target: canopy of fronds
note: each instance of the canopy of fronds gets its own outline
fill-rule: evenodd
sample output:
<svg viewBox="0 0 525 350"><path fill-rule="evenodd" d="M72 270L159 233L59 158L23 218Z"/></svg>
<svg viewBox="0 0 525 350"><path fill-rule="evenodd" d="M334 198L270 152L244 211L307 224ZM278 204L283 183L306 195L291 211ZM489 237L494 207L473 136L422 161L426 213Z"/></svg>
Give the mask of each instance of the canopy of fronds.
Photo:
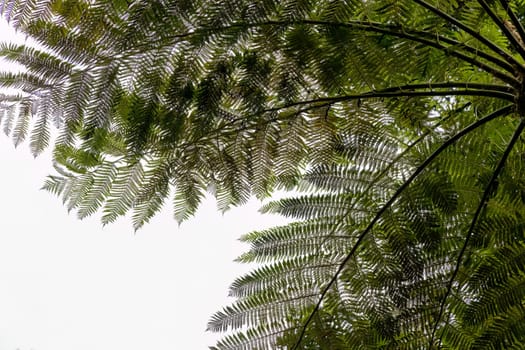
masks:
<svg viewBox="0 0 525 350"><path fill-rule="evenodd" d="M525 174L524 170L525 64L525 2L518 0L285 0L177 0L123 1L117 0L50 0L28 1L4 0L0 5L4 17L38 44L34 46L3 44L0 56L26 66L24 73L1 73L0 86L18 89L19 94L2 97L2 128L18 145L28 137L35 156L52 142L57 173L44 184L82 218L101 209L104 224L131 211L136 229L146 222L170 199L179 222L192 215L207 190L215 195L221 210L244 202L252 193L262 198L277 188L305 190L304 196L270 203L263 209L299 219L295 224L246 235L243 239L253 245L240 261L263 263L262 267L234 282L230 291L237 301L211 318L210 331L235 331L217 344L217 349L506 349L525 349ZM50 126L58 127L57 140L50 141Z"/></svg>

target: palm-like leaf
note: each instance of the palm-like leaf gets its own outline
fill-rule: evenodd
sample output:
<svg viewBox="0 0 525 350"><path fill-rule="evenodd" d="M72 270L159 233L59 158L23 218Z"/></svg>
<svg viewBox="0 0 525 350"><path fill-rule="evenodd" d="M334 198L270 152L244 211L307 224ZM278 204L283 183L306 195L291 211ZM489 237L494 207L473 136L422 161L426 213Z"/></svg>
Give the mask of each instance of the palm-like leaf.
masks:
<svg viewBox="0 0 525 350"><path fill-rule="evenodd" d="M171 195L176 219L184 220L194 212L206 189L216 195L220 210L245 201L252 193L262 198L278 187L314 191L303 196L270 203L263 209L299 219L303 222L246 235L253 248L239 260L267 264L232 284L232 294L239 300L212 318L210 330L245 329L218 342L218 349L244 349L282 347L313 349L355 348L518 348L523 346L523 226L524 196L522 123L525 113L525 31L521 23L525 9L523 1L346 0L306 1L237 0L231 1L5 1L0 10L8 20L35 40L42 49L3 45L0 55L27 66L27 72L0 75L0 85L20 89L20 94L2 98L3 129L19 143L25 138L29 116L37 118L30 136L32 152L37 155L49 142L49 126L54 122L61 129L54 148L58 175L50 178L45 187L58 195L83 218L101 208L105 224L132 210L136 229L148 221Z"/></svg>

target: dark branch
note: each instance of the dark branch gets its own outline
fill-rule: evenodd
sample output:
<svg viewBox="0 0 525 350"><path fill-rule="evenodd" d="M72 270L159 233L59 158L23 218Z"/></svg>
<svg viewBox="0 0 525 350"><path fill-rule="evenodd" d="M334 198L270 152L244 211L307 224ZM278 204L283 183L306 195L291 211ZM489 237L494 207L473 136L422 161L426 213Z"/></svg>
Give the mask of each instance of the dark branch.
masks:
<svg viewBox="0 0 525 350"><path fill-rule="evenodd" d="M515 86L519 86L518 80L512 76L507 75L504 73L484 63L479 61L474 58L464 54L456 50L454 46L445 46L436 41L419 37L408 33L401 32L397 33L390 31L386 31L382 29L377 29L375 31L387 34L395 35L402 38L421 43L440 50L447 54L458 58L462 60L480 68L486 72L490 73L499 79L510 84ZM370 29L372 30L376 29L371 27Z"/></svg>
<svg viewBox="0 0 525 350"><path fill-rule="evenodd" d="M478 0L478 2L493 21L500 29L507 38L511 44L521 56L523 58L525 58L525 49L522 44L520 44L515 35L511 31L505 24L501 18L494 12L484 0Z"/></svg>
<svg viewBox="0 0 525 350"><path fill-rule="evenodd" d="M453 51L464 50L464 51L487 60L512 73L515 73L515 66L507 62L469 45L447 37L434 33L426 31L422 31L409 28L405 28L399 25L384 24L379 22L361 21L351 21L344 23L338 23L318 21L308 20L301 20L303 21L289 22L288 25L295 24L306 24L339 27L352 28L400 37L407 39L424 43L439 49L446 50L447 54ZM273 22L276 24L285 25L287 22ZM445 43L451 46L440 45L440 43ZM429 42L434 44L430 45Z"/></svg>
<svg viewBox="0 0 525 350"><path fill-rule="evenodd" d="M519 62L502 48L497 45L479 33L479 31L471 28L450 15L442 11L423 0L414 0L414 1L440 17L446 20L455 25L489 48L494 52L504 58L508 62L517 67L524 70L520 62Z"/></svg>
<svg viewBox="0 0 525 350"><path fill-rule="evenodd" d="M292 350L297 350L306 332L308 326L316 313L320 308L323 301L331 287L336 282L338 277L348 262L353 256L362 242L380 218L390 207L397 199L401 194L427 166L445 150L461 138L484 124L501 116L507 115L513 111L514 105L508 105L473 123L456 134L445 142L429 156L399 188L390 199L377 213L362 233L358 237L353 247L343 260L335 274L323 289L320 298L304 324L298 339Z"/></svg>
<svg viewBox="0 0 525 350"><path fill-rule="evenodd" d="M319 98L311 100L290 103L286 105L265 110L265 112L275 112L287 108L309 104L322 103L328 102L332 104L339 102L341 102L364 99L384 98L407 97L424 97L447 96L481 96L498 98L512 102L515 102L515 96L510 93L492 90L479 90L473 89L451 90L436 91L432 90L428 91L419 91L409 90L411 85L404 85L406 86L389 88L385 90L372 91L359 94L352 94L340 96Z"/></svg>
<svg viewBox="0 0 525 350"><path fill-rule="evenodd" d="M503 81L513 85L518 86L519 82L514 78L516 67L523 68L511 55L502 55L506 60L502 60L485 52L450 38L433 33L424 31L420 31L396 25L391 25L375 22L355 21L351 21L344 23L331 22L312 20L295 20L293 21L270 21L254 23L235 23L228 26L211 28L203 27L186 33L176 34L171 36L172 39L185 39L194 35L201 34L208 32L216 34L217 32L240 28L245 29L270 26L313 25L318 26L350 28L389 35L421 43L440 50L449 55L456 57L482 69L487 72L491 73ZM476 57L482 58L513 74L507 75L491 66L476 59ZM120 58L131 58L136 54L141 54L142 50L139 52L131 52L125 55L118 56ZM147 46L157 45L162 43L148 42ZM135 45L134 48L142 49L141 45ZM471 54L472 56L467 55L461 51ZM475 38L485 43L481 39Z"/></svg>
<svg viewBox="0 0 525 350"><path fill-rule="evenodd" d="M432 89L455 88L474 89L496 91L508 93L513 93L513 89L510 87L505 85L485 84L480 83L460 82L443 82L439 83L432 83L410 84L402 85L379 90L385 92L404 91L408 90L425 89Z"/></svg>
<svg viewBox="0 0 525 350"><path fill-rule="evenodd" d="M463 50L475 56L483 58L493 63L511 73L515 73L515 65L509 63L476 48L450 38L434 33L416 30L409 28L404 28L398 25L390 25L377 22L372 22L356 21L345 23L335 23L311 21L301 21L307 24L322 24L328 26L336 26L351 27L367 31L371 31L403 38L424 43L447 52ZM445 43L451 46L445 46L440 43ZM432 46L429 42L433 42Z"/></svg>
<svg viewBox="0 0 525 350"><path fill-rule="evenodd" d="M522 42L521 45L525 40L525 30L520 21L513 10L511 8L507 0L500 0L500 2L505 9L513 25L517 32L517 34Z"/></svg>
<svg viewBox="0 0 525 350"><path fill-rule="evenodd" d="M487 204L489 197L492 193L494 188L494 184L501 172L509 155L519 138L525 127L525 121L521 121L514 134L491 177L490 181L487 185L473 218L463 245L458 257L453 273L449 281L446 292L441 302L439 314L434 325L429 345L429 349L432 349L435 337L435 335L444 311L447 299L451 293L454 281L459 271L462 259L465 254L468 244L473 234L474 230L483 211Z"/></svg>
<svg viewBox="0 0 525 350"><path fill-rule="evenodd" d="M432 132L442 125L443 122L454 116L454 113L460 112L472 104L468 102L454 111L453 113L450 113L433 126L427 130L417 139L411 143L398 155L381 171L376 175L358 196L354 199L354 203L348 208L339 220L338 220L329 234L325 236L325 239L319 244L319 250L329 238L335 237L334 234L338 226L342 224L346 215L349 215L350 211L356 209L356 205L362 197L363 197L367 194L380 179L387 175L389 170L400 160L413 148L421 142Z"/></svg>
<svg viewBox="0 0 525 350"><path fill-rule="evenodd" d="M288 108L304 106L285 118L277 116L266 120L265 123L269 123L286 120L307 111L328 107L339 102L363 99L376 98L409 97L421 97L459 95L482 96L501 98L505 100L514 102L514 95L511 94L512 88L507 86L501 85L480 84L461 82L456 83L452 82L445 83L425 84L408 84L376 91L371 91L360 94L331 97L326 97L304 101L300 101L266 109L254 114L239 116L216 128L208 133L207 137L215 137L218 133L223 132L228 128L233 126L237 123L252 119L252 118L265 113L278 112ZM466 88L463 90L431 91L412 91L418 89L425 89L440 88ZM180 144L178 147L190 146L197 142L208 140L209 139L204 137L197 140L192 140L188 143ZM237 133L254 127L249 124L243 127L232 130L231 133Z"/></svg>

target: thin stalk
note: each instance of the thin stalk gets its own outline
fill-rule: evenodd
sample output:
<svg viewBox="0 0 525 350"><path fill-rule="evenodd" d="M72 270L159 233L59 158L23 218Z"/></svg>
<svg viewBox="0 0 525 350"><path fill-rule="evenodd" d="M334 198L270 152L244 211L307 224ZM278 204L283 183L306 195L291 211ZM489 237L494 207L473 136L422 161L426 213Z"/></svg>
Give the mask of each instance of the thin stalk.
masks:
<svg viewBox="0 0 525 350"><path fill-rule="evenodd" d="M440 46L431 45L436 48L446 49L449 52L455 50L461 49L477 57L483 58L512 73L515 73L515 65L509 63L476 48L450 38L432 32L416 30L409 28L404 28L398 25L390 25L377 22L353 21L345 23L337 23L310 21L302 21L306 24L322 24L328 26L338 26L368 30L394 36L402 37L403 34L409 35L409 37L403 37L414 41L413 37L421 37L421 39L425 38L427 40L421 43L427 43L429 40ZM440 45L440 43L445 43L451 46Z"/></svg>
<svg viewBox="0 0 525 350"><path fill-rule="evenodd" d="M434 325L429 345L429 349L432 349L436 333L445 308L446 302L451 292L453 285L453 283L458 274L462 260L466 252L467 247L475 229L479 219L488 202L489 198L493 191L493 185L502 171L508 157L523 131L525 127L525 121L522 120L516 130L513 136L493 173L491 178L485 189L485 190L473 218L463 245L458 257L456 263L453 273L449 281L445 295L442 299L438 316Z"/></svg>
<svg viewBox="0 0 525 350"><path fill-rule="evenodd" d="M525 29L518 18L515 13L511 8L507 0L500 0L500 2L504 8L512 23L516 29L520 39L524 42L525 42Z"/></svg>
<svg viewBox="0 0 525 350"><path fill-rule="evenodd" d="M396 157L377 175L372 179L368 185L360 194L354 201L353 205L347 210L345 215L349 215L349 210L355 210L355 207L359 200L372 189L373 185L388 173L389 170L400 160L414 147L425 139L429 134L437 129L445 121L450 118L455 114L451 113L421 135L418 139L414 141L410 144ZM334 238L333 234L338 226L343 223L344 219L344 215L340 220L338 220L334 228L328 236L321 242L320 247L330 238ZM464 109L471 104L469 101L468 103L459 108L454 112L458 112Z"/></svg>
<svg viewBox="0 0 525 350"><path fill-rule="evenodd" d="M316 99L291 103L286 105L265 110L265 112L273 112L292 107L308 104L328 102L333 103L364 99L385 98L408 97L424 97L447 96L481 96L499 98L510 102L514 102L515 98L513 94L498 91L462 89L462 90L430 91L399 91L382 91L368 92L360 94L352 94L333 97L318 98Z"/></svg>
<svg viewBox="0 0 525 350"><path fill-rule="evenodd" d="M511 56L507 55L503 58L507 60L502 60L478 49L450 38L426 31L420 31L396 25L389 25L377 22L351 21L344 23L331 22L312 20L296 20L294 21L270 21L254 23L235 23L227 26L210 28L206 27L196 29L185 33L177 34L170 36L171 39L185 39L194 35L201 34L208 32L215 34L219 32L239 28L247 29L252 28L272 26L311 25L331 27L338 27L351 28L394 36L421 43L443 51L446 53L457 57L494 74L504 81L510 82L515 74L516 67L523 67ZM161 43L149 42L145 45L135 45L134 48L143 49L136 52L128 52L127 54L116 56L118 59L133 58L135 54L142 55L144 49L142 46L150 47ZM500 75L504 73L498 71L482 62L478 61L475 57L480 57L504 69L513 74L505 79ZM472 57L459 52L461 50L473 55ZM446 46L440 43L445 43L450 46ZM168 44L173 46L173 41Z"/></svg>
<svg viewBox="0 0 525 350"><path fill-rule="evenodd" d="M332 287L348 262L352 258L364 239L372 229L380 218L391 206L401 194L430 163L449 147L461 138L481 126L501 116L507 115L513 111L514 105L508 105L477 121L468 126L446 141L428 157L398 189L390 199L377 213L362 233L358 237L353 247L340 264L338 269L334 275L323 289L317 303L304 324L297 340L292 350L297 350L305 334L308 327L317 311L319 310L323 301L331 287Z"/></svg>
<svg viewBox="0 0 525 350"><path fill-rule="evenodd" d="M370 27L371 31L388 34L409 40L421 43L440 50L449 55L460 59L480 68L486 72L491 74L495 77L514 86L519 86L519 81L514 76L510 76L496 69L491 66L477 60L454 49L454 46L445 46L436 41L419 37L408 33L400 32L396 33L391 31L386 31L383 29Z"/></svg>
<svg viewBox="0 0 525 350"><path fill-rule="evenodd" d="M390 87L385 89L373 90L357 94L353 94L331 97L325 97L309 100L294 102L277 107L273 107L265 110L262 112L273 112L292 107L329 101L333 103L350 100L374 98L408 97L412 96L425 97L437 96L458 95L484 96L498 98L514 102L515 98L512 88L504 85L481 84L464 82L446 82L440 83L408 84ZM450 90L440 91L434 91L434 89L446 89ZM415 90L427 89L431 91L415 91Z"/></svg>
<svg viewBox="0 0 525 350"><path fill-rule="evenodd" d="M422 89L431 89L454 88L477 89L482 90L488 90L504 92L508 93L512 93L513 89L507 85L485 84L481 83L459 82L440 82L436 83L432 83L410 84L403 85L386 88L380 90L384 92L395 91L411 90Z"/></svg>
<svg viewBox="0 0 525 350"><path fill-rule="evenodd" d="M478 0L478 2L493 21L500 29L507 38L511 44L521 56L521 57L525 59L525 49L522 44L519 43L515 36L503 22L501 18L496 14L484 0Z"/></svg>
<svg viewBox="0 0 525 350"><path fill-rule="evenodd" d="M440 10L436 7L423 0L414 0L414 1L435 14L444 19L455 25L489 48L494 52L504 58L508 62L514 66L519 67L523 72L524 70L522 64L513 57L502 48L497 45L479 33L479 31L468 26L458 20L450 15Z"/></svg>
<svg viewBox="0 0 525 350"><path fill-rule="evenodd" d="M360 94L321 98L290 103L275 107L268 108L257 113L252 114L235 118L209 132L207 136L202 138L178 145L183 148L186 146L192 145L196 142L205 141L210 137L214 137L219 133L224 132L226 128L233 127L237 123L252 119L254 117L266 113L278 112L293 107L306 106L294 112L293 116L314 109L328 107L338 102L374 98L403 97L415 96L422 97L455 95L461 95L484 96L499 98L509 101L514 102L514 95L511 94L512 88L503 85L475 84L463 82L455 83L451 81L446 83L424 84L410 84L393 87L382 90L370 91ZM462 90L450 90L447 92L425 92L409 91L424 88L445 88L466 88ZM240 128L235 128L232 132L236 133L253 128L253 125L246 125ZM281 120L285 120L289 118L274 117L267 120L267 123L275 122ZM470 87L477 88L481 88L484 90L468 89Z"/></svg>

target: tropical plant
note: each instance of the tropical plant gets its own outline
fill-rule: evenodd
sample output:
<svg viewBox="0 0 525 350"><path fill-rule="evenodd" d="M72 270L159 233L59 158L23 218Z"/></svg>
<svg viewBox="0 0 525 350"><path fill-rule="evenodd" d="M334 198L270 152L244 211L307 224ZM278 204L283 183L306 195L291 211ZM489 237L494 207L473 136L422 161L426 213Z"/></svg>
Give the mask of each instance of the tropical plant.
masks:
<svg viewBox="0 0 525 350"><path fill-rule="evenodd" d="M60 130L53 147L58 175L51 176L44 187L57 194L83 218L102 208L104 224L132 209L135 228L148 221L168 197L173 199L175 216L180 221L192 215L206 190L214 193L222 210L246 200L252 193L262 198L279 188L307 191L303 196L271 202L262 209L298 219L297 223L245 235L252 248L238 260L259 263L263 266L236 280L230 290L238 301L212 317L210 331L234 331L217 344L216 349L259 349L280 347L294 349L523 349L525 345L525 251L524 228L525 175L523 170L525 99L525 28L525 2L518 0L359 0L103 1L53 0L27 1L3 0L0 10L16 27L34 39L38 46L3 45L0 55L26 66L26 72L0 75L1 86L20 88L21 93L3 98L3 129L19 144L27 135L30 116L36 117L29 146L36 155L49 143L48 124L53 120Z"/></svg>

